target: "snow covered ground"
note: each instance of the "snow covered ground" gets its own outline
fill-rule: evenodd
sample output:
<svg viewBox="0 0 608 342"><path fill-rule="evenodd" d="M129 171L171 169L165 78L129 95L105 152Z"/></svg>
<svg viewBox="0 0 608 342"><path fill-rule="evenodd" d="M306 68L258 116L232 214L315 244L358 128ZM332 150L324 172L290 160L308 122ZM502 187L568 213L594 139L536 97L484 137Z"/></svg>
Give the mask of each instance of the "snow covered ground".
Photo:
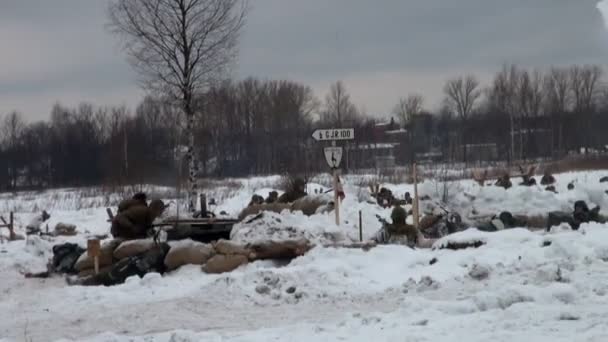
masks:
<svg viewBox="0 0 608 342"><path fill-rule="evenodd" d="M368 251L318 247L286 266L257 261L225 275L206 275L198 267L190 266L165 275L150 274L142 279L132 277L123 285L108 288L67 287L63 278L25 279L20 272L42 270L53 244L68 241L84 243L87 235L109 233L105 207L118 201L118 195L80 196L76 190L67 189L39 194L0 195L0 215L14 208L20 228L38 211L46 208L51 212L50 229L58 222L75 223L80 233L76 236L48 241L38 238L0 244L0 341L284 341L459 341L600 341L608 341L608 311L608 225L584 224L579 231L558 230L548 233L516 229L486 234L473 229L445 238L451 241L481 241L485 243L481 248L455 251L442 249L414 250L398 246L381 246ZM541 187L502 189L479 186L471 181L449 183L450 208L464 214L493 214L504 209L519 214L538 214L553 210L570 211L575 200L584 200L608 210L608 183L598 183L608 172L558 174L557 194L544 191ZM344 239L358 239L358 214L363 213L364 239L369 237L381 226L374 215L389 216L391 211L363 201L368 195L359 178L345 178L346 199L340 227L334 225L332 212L309 217L296 213L278 216L287 225L309 230L310 234L341 233ZM217 211L223 210L234 216L246 204L254 192L265 196L278 179L238 180L239 186L210 188L210 196L219 200ZM440 197L442 184L429 181L420 186L420 192L436 199ZM386 185L400 197L406 191L413 193L411 185ZM158 188L156 192L168 198L171 191ZM574 181L575 190L567 191L567 184Z"/></svg>

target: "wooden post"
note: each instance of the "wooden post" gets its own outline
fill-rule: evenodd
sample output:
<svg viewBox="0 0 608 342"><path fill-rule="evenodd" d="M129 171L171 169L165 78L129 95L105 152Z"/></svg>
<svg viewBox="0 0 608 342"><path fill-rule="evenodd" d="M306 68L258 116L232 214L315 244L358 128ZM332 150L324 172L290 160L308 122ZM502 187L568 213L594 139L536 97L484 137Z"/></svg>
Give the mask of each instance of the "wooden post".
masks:
<svg viewBox="0 0 608 342"><path fill-rule="evenodd" d="M87 242L87 250L88 256L95 258L94 259L94 266L95 274L99 274L99 264L100 244L100 240L98 239L89 239Z"/></svg>
<svg viewBox="0 0 608 342"><path fill-rule="evenodd" d="M335 213L335 219L336 225L340 226L340 216L339 212L340 208L340 199L338 195L338 170L334 168L333 173L333 185L334 193Z"/></svg>
<svg viewBox="0 0 608 342"><path fill-rule="evenodd" d="M199 197L200 197L200 203L201 217L203 218L207 217L207 206L206 195L203 193L201 193Z"/></svg>
<svg viewBox="0 0 608 342"><path fill-rule="evenodd" d="M417 176L417 167L415 162L413 165L414 192L414 199L413 212L414 224L415 228L419 228L419 198L417 185L418 181Z"/></svg>
<svg viewBox="0 0 608 342"><path fill-rule="evenodd" d="M9 214L9 234L10 240L15 240L14 225L14 213L11 211Z"/></svg>
<svg viewBox="0 0 608 342"><path fill-rule="evenodd" d="M362 242L362 212L363 211L359 210L359 232L360 242Z"/></svg>

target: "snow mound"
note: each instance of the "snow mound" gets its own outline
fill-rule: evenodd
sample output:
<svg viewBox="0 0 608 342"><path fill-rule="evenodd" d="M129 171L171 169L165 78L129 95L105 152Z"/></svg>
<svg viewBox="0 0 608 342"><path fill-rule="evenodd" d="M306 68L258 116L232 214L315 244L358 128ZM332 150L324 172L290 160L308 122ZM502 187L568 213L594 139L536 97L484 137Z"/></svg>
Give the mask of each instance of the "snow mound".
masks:
<svg viewBox="0 0 608 342"><path fill-rule="evenodd" d="M284 211L280 214L271 212L263 212L257 217L236 224L233 228L231 234L231 240L238 243L254 243L268 241L280 241L300 239L306 239L314 243L334 243L348 240L344 231L339 228L332 220L331 215L319 215L307 216L299 212L294 212Z"/></svg>

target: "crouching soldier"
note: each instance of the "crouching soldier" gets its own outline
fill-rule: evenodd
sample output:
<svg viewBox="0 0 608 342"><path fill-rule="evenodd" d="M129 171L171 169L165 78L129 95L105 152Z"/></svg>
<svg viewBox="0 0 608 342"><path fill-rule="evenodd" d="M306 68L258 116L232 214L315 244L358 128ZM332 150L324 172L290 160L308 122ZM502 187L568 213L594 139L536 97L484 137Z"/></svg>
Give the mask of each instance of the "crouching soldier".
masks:
<svg viewBox="0 0 608 342"><path fill-rule="evenodd" d="M413 226L406 224L407 213L403 207L396 205L393 209L391 216L392 223L389 223L380 217L378 217L383 226L376 234L376 235L372 240L380 244L398 244L407 245L414 248L417 245L419 234L417 229Z"/></svg>
<svg viewBox="0 0 608 342"><path fill-rule="evenodd" d="M254 194L251 199L248 205L248 207L250 207L256 205L260 205L264 203L264 199L262 196L255 194Z"/></svg>
<svg viewBox="0 0 608 342"><path fill-rule="evenodd" d="M146 238L152 229L152 225L155 219L161 216L166 207L161 200L153 200L149 207L140 205L131 207L128 209L116 215L112 221L111 232L114 238L133 239L137 239Z"/></svg>
<svg viewBox="0 0 608 342"><path fill-rule="evenodd" d="M138 206L147 206L147 196L144 192L141 192L134 194L131 199L127 199L122 201L119 203L117 212L120 213L125 211L133 207Z"/></svg>
<svg viewBox="0 0 608 342"><path fill-rule="evenodd" d="M272 191L270 192L269 192L268 196L265 200L266 205L267 204L271 204L277 202L278 198L278 192L276 191Z"/></svg>
<svg viewBox="0 0 608 342"><path fill-rule="evenodd" d="M38 234L42 231L42 227L43 223L47 221L50 217L50 215L45 211L44 211L39 215L37 215L27 224L26 229L26 233L27 235Z"/></svg>

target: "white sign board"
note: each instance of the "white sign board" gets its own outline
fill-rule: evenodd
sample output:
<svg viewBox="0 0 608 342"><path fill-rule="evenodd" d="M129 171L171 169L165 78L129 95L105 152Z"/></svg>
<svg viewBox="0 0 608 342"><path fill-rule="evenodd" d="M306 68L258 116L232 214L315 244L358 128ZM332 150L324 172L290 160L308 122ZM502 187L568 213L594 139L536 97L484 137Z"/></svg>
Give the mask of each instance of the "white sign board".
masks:
<svg viewBox="0 0 608 342"><path fill-rule="evenodd" d="M315 140L320 141L325 141L346 140L350 140L354 139L354 129L319 129L314 131L312 136Z"/></svg>
<svg viewBox="0 0 608 342"><path fill-rule="evenodd" d="M329 166L334 169L338 168L341 162L343 151L342 147L325 147L324 150L325 158Z"/></svg>

